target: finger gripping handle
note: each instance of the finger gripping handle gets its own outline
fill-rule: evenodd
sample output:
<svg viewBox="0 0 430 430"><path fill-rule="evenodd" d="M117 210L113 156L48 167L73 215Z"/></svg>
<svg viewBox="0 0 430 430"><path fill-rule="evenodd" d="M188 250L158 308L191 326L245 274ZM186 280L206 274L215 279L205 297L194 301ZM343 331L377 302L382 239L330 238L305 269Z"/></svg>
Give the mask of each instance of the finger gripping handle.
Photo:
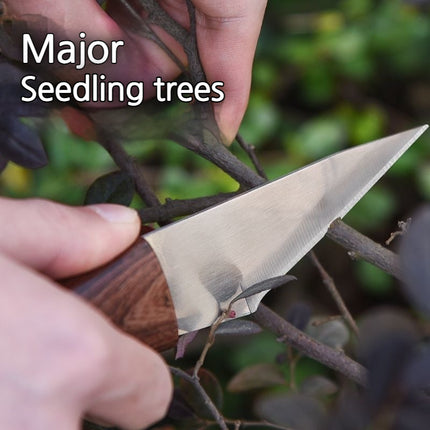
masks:
<svg viewBox="0 0 430 430"><path fill-rule="evenodd" d="M173 304L168 286L157 257L149 245L143 238L139 238L131 247L113 261L97 269L80 276L65 280L61 283L79 295L85 298L106 314L113 323L123 330L159 351L164 351L176 345L178 334L177 322Z"/></svg>

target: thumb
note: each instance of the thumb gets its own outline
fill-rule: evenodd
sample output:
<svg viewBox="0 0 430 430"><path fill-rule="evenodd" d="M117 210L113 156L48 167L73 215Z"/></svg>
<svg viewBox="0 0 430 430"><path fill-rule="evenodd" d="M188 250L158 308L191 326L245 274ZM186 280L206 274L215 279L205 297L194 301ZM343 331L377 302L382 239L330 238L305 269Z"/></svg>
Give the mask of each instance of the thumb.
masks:
<svg viewBox="0 0 430 430"><path fill-rule="evenodd" d="M140 222L136 211L122 206L107 204L84 207L70 207L48 201L35 199L25 200L16 200L0 198L0 252L26 265L55 278L70 276L90 270L107 262L127 248L137 238L140 228Z"/></svg>

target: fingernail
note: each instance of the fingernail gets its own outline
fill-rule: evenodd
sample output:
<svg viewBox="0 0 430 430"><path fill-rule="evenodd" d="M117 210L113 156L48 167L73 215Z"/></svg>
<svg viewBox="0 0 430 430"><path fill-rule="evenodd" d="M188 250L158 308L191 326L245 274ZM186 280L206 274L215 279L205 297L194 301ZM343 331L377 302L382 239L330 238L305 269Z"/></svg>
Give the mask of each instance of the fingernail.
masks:
<svg viewBox="0 0 430 430"><path fill-rule="evenodd" d="M107 221L113 223L135 223L138 216L137 212L133 209L124 206L111 204L99 204L95 205L90 205L86 207L93 211Z"/></svg>

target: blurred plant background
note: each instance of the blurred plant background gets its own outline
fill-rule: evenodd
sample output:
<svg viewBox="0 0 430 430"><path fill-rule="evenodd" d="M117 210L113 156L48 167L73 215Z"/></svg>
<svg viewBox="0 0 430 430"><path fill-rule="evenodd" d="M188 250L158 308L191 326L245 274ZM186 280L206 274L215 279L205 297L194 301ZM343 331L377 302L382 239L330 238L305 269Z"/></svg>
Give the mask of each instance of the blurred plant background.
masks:
<svg viewBox="0 0 430 430"><path fill-rule="evenodd" d="M255 60L253 86L248 109L240 131L245 140L253 145L269 178L273 179L336 151L430 122L430 2L426 0L323 0L308 2L293 0L270 0ZM10 163L0 178L0 194L17 197L40 196L71 204L82 204L88 186L102 174L115 170L112 160L98 144L80 140L71 134L60 120L53 120L44 131L44 140L50 161L49 166L35 171L26 170ZM417 206L430 199L430 132L426 133L396 164L385 177L357 205L346 218L347 223L383 243L397 227L397 221L406 219ZM161 198L188 198L237 190L235 182L216 167L172 142L151 137L129 142L127 150L144 162L149 180ZM365 262L352 262L342 249L325 240L315 250L336 282L350 310L358 320L363 312L383 303L408 307L394 279ZM220 339L208 357L208 366L225 387L234 375L248 366L264 363L268 366L286 359L285 347L265 333L252 338L242 337L232 341ZM304 301L312 315L334 315L337 310L316 271L305 258L292 272L299 278L298 282L268 296L266 301L284 316ZM255 394L242 395L236 381L227 393L224 412L230 416L247 416ZM295 385L315 374L332 374L311 360L301 359L295 369ZM327 396L327 403L335 389L320 381L321 392ZM274 383L283 377L269 366L265 371ZM248 164L247 158L236 143L231 150ZM337 330L334 345L342 336L342 330ZM291 384L276 390L292 390ZM179 364L186 367L186 357Z"/></svg>

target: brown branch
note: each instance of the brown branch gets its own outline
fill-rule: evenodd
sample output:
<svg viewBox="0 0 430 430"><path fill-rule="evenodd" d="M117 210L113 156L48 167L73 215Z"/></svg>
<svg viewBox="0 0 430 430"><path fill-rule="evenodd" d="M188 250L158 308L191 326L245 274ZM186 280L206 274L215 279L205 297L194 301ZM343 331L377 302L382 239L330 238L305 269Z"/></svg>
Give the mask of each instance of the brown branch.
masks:
<svg viewBox="0 0 430 430"><path fill-rule="evenodd" d="M199 56L197 43L195 7L190 0L186 1L190 22L190 29L188 30L181 25L170 16L160 5L157 0L139 0L139 2L148 14L147 21L152 24L159 26L175 39L183 48L188 60L188 65L191 79L193 83L199 82L205 80L205 74Z"/></svg>
<svg viewBox="0 0 430 430"><path fill-rule="evenodd" d="M197 117L189 123L191 129L169 136L175 141L218 166L244 187L250 188L261 184L265 181L256 174L225 148L221 141L221 136L214 115L212 103L194 103L193 107ZM206 80L203 67L200 60L197 43L195 9L192 1L187 0L187 6L190 19L190 29L188 30L175 21L160 5L157 0L138 0L149 16L139 19L143 26L143 35L156 42L172 58L172 54L153 31L148 24L156 25L160 27L173 37L177 42L181 44L187 57L190 80L194 83ZM129 4L127 0L121 0L135 20L140 18L135 14L139 15ZM177 63L177 59L172 59Z"/></svg>
<svg viewBox="0 0 430 430"><path fill-rule="evenodd" d="M186 148L208 160L220 168L238 182L242 186L247 189L261 185L267 182L251 169L235 157L226 147L218 142L216 135L211 134L208 129L206 135L202 140L198 133L189 132L183 135L177 134L172 135L171 138Z"/></svg>
<svg viewBox="0 0 430 430"><path fill-rule="evenodd" d="M190 27L188 35L183 44L184 50L187 56L191 78L193 84L206 80L206 75L201 62L199 54L197 36L196 10L191 0L186 0L187 7L190 20ZM206 105L211 105L206 103Z"/></svg>
<svg viewBox="0 0 430 430"><path fill-rule="evenodd" d="M327 237L334 241L359 257L388 273L401 280L402 279L398 256L396 254L355 230L338 219L333 222L330 226L327 233Z"/></svg>
<svg viewBox="0 0 430 430"><path fill-rule="evenodd" d="M391 244L394 239L399 236L403 236L408 230L409 227L412 220L413 219L409 218L405 221L398 221L398 226L399 230L396 231L391 233L389 238L384 242L387 246Z"/></svg>
<svg viewBox="0 0 430 430"><path fill-rule="evenodd" d="M255 148L253 145L247 143L239 133L238 133L236 137L236 140L243 150L247 153L255 168L257 172L260 176L266 180L268 180L267 176L264 170L261 165L260 161L256 155Z"/></svg>
<svg viewBox="0 0 430 430"><path fill-rule="evenodd" d="M172 18L160 5L157 0L139 0L140 5L143 7L148 14L148 22L155 25L159 26L169 34L177 41L182 45L184 45L188 36L188 31Z"/></svg>
<svg viewBox="0 0 430 430"><path fill-rule="evenodd" d="M160 27L173 37L183 48L188 60L188 71L192 84L205 80L205 74L199 56L197 41L195 8L191 1L187 0L187 8L190 20L190 29L188 30L181 25L170 16L160 5L157 0L139 0L139 2L148 14L147 18L142 20L147 27L150 28L147 23L151 23ZM176 57L151 29L152 34L150 34L151 39L156 38L155 42L172 57ZM212 109L210 103L205 103L205 110ZM187 69L181 64L180 68L183 73L187 73ZM176 58L175 63L179 62Z"/></svg>
<svg viewBox="0 0 430 430"><path fill-rule="evenodd" d="M135 22L138 26L132 27L128 21L124 23L123 27L127 30L130 30L151 41L161 48L176 65L182 73L186 73L186 68L182 62L160 38L153 30L150 26L146 19L142 18L139 12L130 4L128 0L120 0L126 11L129 15Z"/></svg>
<svg viewBox="0 0 430 430"><path fill-rule="evenodd" d="M107 151L119 168L133 178L135 185L136 191L148 207L149 206L159 206L160 202L155 194L148 184L144 176L142 167L137 163L135 159L128 154L124 149L121 143L112 137L108 137L106 133L101 130L98 131L99 142Z"/></svg>
<svg viewBox="0 0 430 430"><path fill-rule="evenodd" d="M221 313L221 314L212 325L206 342L203 349L201 354L194 368L193 373L193 378L199 380L198 374L200 370L203 365L210 348L212 347L215 341L215 333L218 328L222 322L226 319L231 308L231 303L229 308Z"/></svg>
<svg viewBox="0 0 430 430"><path fill-rule="evenodd" d="M189 72L191 83L195 85L199 82L206 81L206 75L200 59L197 37L196 9L191 0L186 0L187 8L190 21L190 27L187 38L184 40L183 45L184 50L187 56ZM222 145L220 132L216 123L212 104L208 102L201 102L195 101L193 107L197 115L197 117L203 121L213 125L213 130L219 143Z"/></svg>
<svg viewBox="0 0 430 430"><path fill-rule="evenodd" d="M253 315L258 324L280 337L287 343L305 355L319 362L353 380L362 386L366 385L367 376L365 368L347 356L341 351L337 351L319 342L302 332L263 304L262 303Z"/></svg>
<svg viewBox="0 0 430 430"><path fill-rule="evenodd" d="M212 103L194 103L194 107L197 117L194 124L190 123L191 130L175 134L171 136L173 140L215 164L246 188L250 188L261 184L265 181L256 174L232 154L221 142L221 136L214 115ZM192 1L187 0L187 6L190 19L190 27L189 31L176 22L159 4L156 0L138 0L148 14L147 21L161 27L182 45L188 61L188 69L192 83L197 83L206 79L203 67L200 60L197 43L195 9Z"/></svg>
<svg viewBox="0 0 430 430"><path fill-rule="evenodd" d="M228 430L228 428L224 418L218 410L210 397L201 385L198 378L190 375L181 369L170 366L170 370L172 374L177 376L191 383L197 391L204 401L206 406L207 406L213 417L216 422L222 430Z"/></svg>
<svg viewBox="0 0 430 430"><path fill-rule="evenodd" d="M142 223L162 222L163 223L176 218L193 214L223 202L239 194L237 193L222 193L222 194L185 200L177 200L167 199L165 203L159 206L145 208L140 210L139 213Z"/></svg>
<svg viewBox="0 0 430 430"><path fill-rule="evenodd" d="M318 270L323 281L332 297L336 303L344 319L358 338L359 332L357 325L354 320L337 288L335 283L333 279L327 272L317 257L315 252L311 251L309 254L310 259L314 265Z"/></svg>

